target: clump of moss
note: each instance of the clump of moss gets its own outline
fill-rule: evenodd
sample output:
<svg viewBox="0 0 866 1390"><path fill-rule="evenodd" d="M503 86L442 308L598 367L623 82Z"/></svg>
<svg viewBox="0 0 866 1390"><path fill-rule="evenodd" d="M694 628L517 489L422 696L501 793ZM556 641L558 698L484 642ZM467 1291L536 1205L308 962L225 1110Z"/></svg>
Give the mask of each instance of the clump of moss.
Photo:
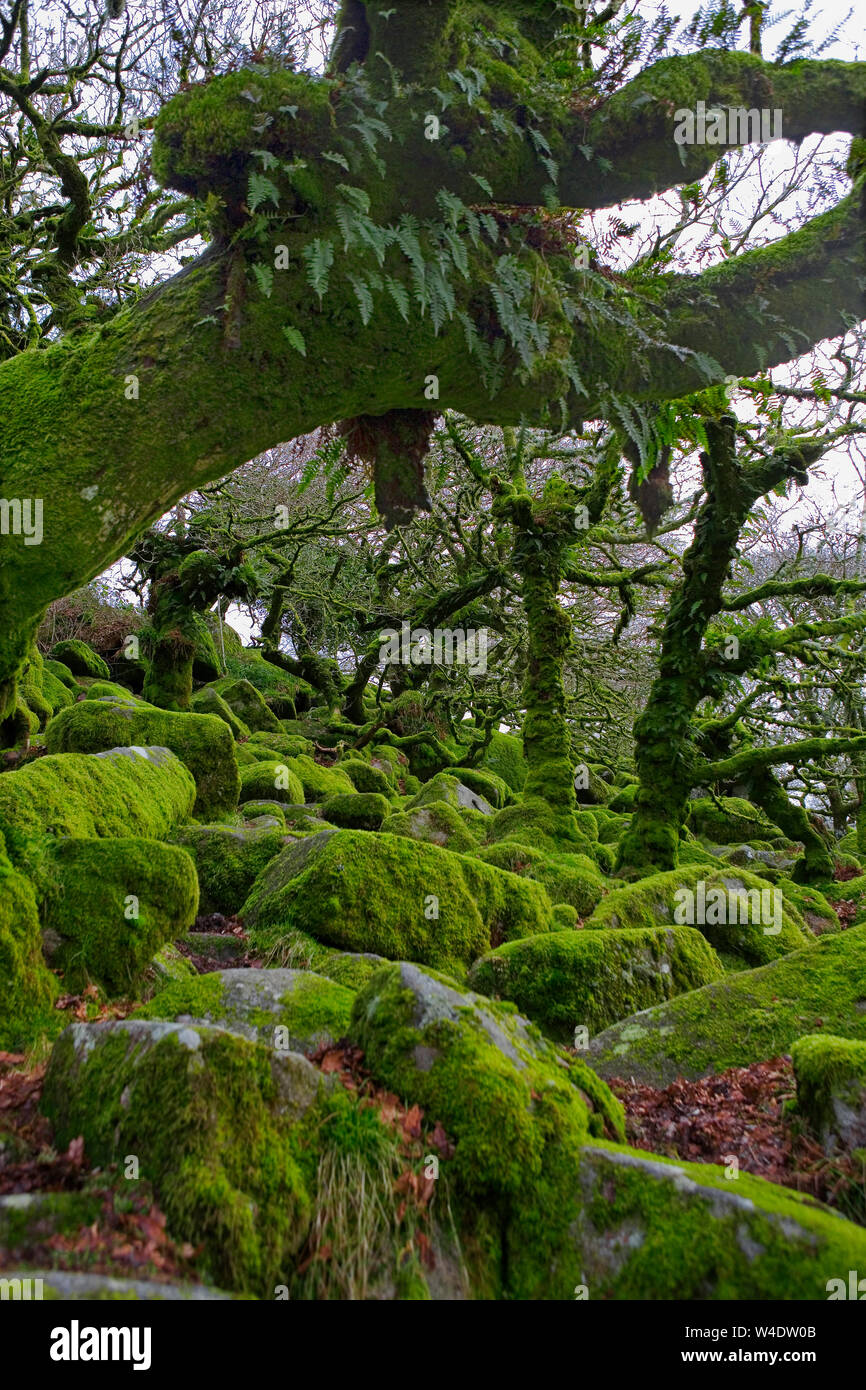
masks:
<svg viewBox="0 0 866 1390"><path fill-rule="evenodd" d="M466 980L479 993L510 999L558 1042L572 1043L578 1026L593 1035L612 1023L659 1002L723 978L724 973L715 953L700 934L686 927L594 932L563 930L506 944L473 964Z"/></svg>
<svg viewBox="0 0 866 1390"><path fill-rule="evenodd" d="M829 1153L866 1147L866 1042L824 1034L801 1037L792 1048L792 1058L797 1087L797 1108L805 1117Z"/></svg>

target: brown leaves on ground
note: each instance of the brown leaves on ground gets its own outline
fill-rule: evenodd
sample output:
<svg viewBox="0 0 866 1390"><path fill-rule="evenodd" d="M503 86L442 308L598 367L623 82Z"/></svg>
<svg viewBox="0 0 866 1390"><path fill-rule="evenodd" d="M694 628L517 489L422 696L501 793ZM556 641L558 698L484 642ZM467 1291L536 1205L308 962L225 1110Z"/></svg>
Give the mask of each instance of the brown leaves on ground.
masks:
<svg viewBox="0 0 866 1390"><path fill-rule="evenodd" d="M131 1000L107 1002L100 1002L99 990L94 984L90 984L79 994L63 994L58 997L54 1006L58 1011L70 1013L77 1022L97 1022L116 1019L122 1019L128 1016L136 1006L136 1001Z"/></svg>
<svg viewBox="0 0 866 1390"><path fill-rule="evenodd" d="M841 1209L852 1219L866 1221L865 1167L846 1155L830 1161L796 1114L786 1111L786 1102L795 1097L795 1081L790 1057L780 1057L693 1081L680 1079L663 1089L617 1079L610 1084L626 1108L628 1141L635 1146L667 1157L727 1166L734 1157L742 1170L799 1191Z"/></svg>

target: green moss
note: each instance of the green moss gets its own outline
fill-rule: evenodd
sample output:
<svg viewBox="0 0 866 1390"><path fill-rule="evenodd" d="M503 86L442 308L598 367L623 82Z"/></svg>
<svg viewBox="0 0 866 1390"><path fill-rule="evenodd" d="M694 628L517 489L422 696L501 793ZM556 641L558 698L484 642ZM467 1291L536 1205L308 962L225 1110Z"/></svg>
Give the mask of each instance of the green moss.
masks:
<svg viewBox="0 0 866 1390"><path fill-rule="evenodd" d="M577 831L575 814L558 811L545 798L538 796L525 796L522 804L507 807L490 819L489 833L490 842L513 840L522 845L556 852L560 851L591 854L592 840Z"/></svg>
<svg viewBox="0 0 866 1390"><path fill-rule="evenodd" d="M289 931L300 930L322 942L349 951L372 952L393 959L418 960L447 968L473 959L492 945L552 927L550 902L543 887L451 851L385 833L374 835L347 830L310 837L283 851L260 875L241 913L257 947L271 948Z"/></svg>
<svg viewBox="0 0 866 1390"><path fill-rule="evenodd" d="M772 825L760 810L744 799L732 797L715 800L708 798L695 799L689 802L689 824L694 831L714 844L737 844L754 839L768 838L781 833L777 827Z"/></svg>
<svg viewBox="0 0 866 1390"><path fill-rule="evenodd" d="M584 854L561 854L537 849L509 840L477 850L478 857L485 862L543 883L553 904L570 904L581 918L589 916L601 899L604 885L594 861Z"/></svg>
<svg viewBox="0 0 866 1390"><path fill-rule="evenodd" d="M304 789L304 800L308 802L321 802L332 796L353 793L354 787L348 776L337 766L330 768L317 764L310 755L303 754L289 758L288 765L299 779Z"/></svg>
<svg viewBox="0 0 866 1390"><path fill-rule="evenodd" d="M610 810L619 813L625 813L632 812L635 807L636 799L639 788L639 784L635 781L624 786L612 797L608 804Z"/></svg>
<svg viewBox="0 0 866 1390"><path fill-rule="evenodd" d="M52 649L51 655L54 660L64 664L73 675L88 676L110 680L110 669L104 660L86 643L78 639L71 639L57 643Z"/></svg>
<svg viewBox="0 0 866 1390"><path fill-rule="evenodd" d="M590 1300L821 1300L827 1300L828 1281L866 1264L866 1232L791 1191L741 1172L735 1181L714 1165L669 1161L611 1144L592 1144L584 1148L579 1163L578 1185L584 1198L574 1235Z"/></svg>
<svg viewBox="0 0 866 1390"><path fill-rule="evenodd" d="M115 838L136 835L158 840L191 814L196 792L191 773L177 757L163 749L140 750L123 749L98 755L64 754L44 757L0 777L0 830L5 836L10 856L16 862L28 862L36 847L48 837Z"/></svg>
<svg viewBox="0 0 866 1390"><path fill-rule="evenodd" d="M52 887L41 910L52 965L63 972L65 990L76 993L93 980L114 995L131 993L142 978L159 946L185 933L195 920L199 895L195 867L189 855L181 848L141 839L121 838L108 840L64 839L56 847L51 867Z"/></svg>
<svg viewBox="0 0 866 1390"><path fill-rule="evenodd" d="M866 1042L823 1034L801 1037L794 1045L791 1052L797 1087L797 1107L826 1146L832 1148L836 1131L851 1128L861 1140L866 1134Z"/></svg>
<svg viewBox="0 0 866 1390"><path fill-rule="evenodd" d="M279 722L266 703L262 694L248 679L242 679L220 684L219 692L223 701L246 728L252 731L263 731L279 735L281 731Z"/></svg>
<svg viewBox="0 0 866 1390"><path fill-rule="evenodd" d="M842 930L841 923L826 896L815 887L797 883L786 877L780 877L776 885L783 895L786 904L796 909L810 932L815 936L837 933Z"/></svg>
<svg viewBox="0 0 866 1390"><path fill-rule="evenodd" d="M265 816L273 818L277 821L280 828L284 828L286 824L286 814L282 804L273 800L252 800L243 802L239 809L239 813L246 822Z"/></svg>
<svg viewBox="0 0 866 1390"><path fill-rule="evenodd" d="M219 825L182 827L171 836L172 842L183 847L192 858L196 867L200 889L200 912L205 913L219 912L229 917L239 911L259 873L286 845L286 837L283 828L266 829L238 826Z"/></svg>
<svg viewBox="0 0 866 1390"><path fill-rule="evenodd" d="M101 1216L105 1199L103 1193L71 1192L22 1193L0 1199L0 1246L6 1251L41 1245L58 1235L76 1236L81 1229L98 1222Z"/></svg>
<svg viewBox="0 0 866 1390"><path fill-rule="evenodd" d="M145 702L125 687L112 681L103 681L99 680L88 684L85 692L87 700L103 700L110 699L137 706L145 706Z"/></svg>
<svg viewBox="0 0 866 1390"><path fill-rule="evenodd" d="M0 868L0 1020L0 1050L16 1052L33 1044L42 1032L58 1032L59 1017L52 1007L58 992L57 980L47 969L41 950L41 938L36 899L32 886L21 874L10 870L4 855Z"/></svg>
<svg viewBox="0 0 866 1390"><path fill-rule="evenodd" d="M143 706L111 705L85 701L59 713L46 730L46 746L50 753L92 753L121 746L168 747L189 769L196 783L195 814L204 819L213 819L232 811L237 804L240 781L234 741L229 729L223 721L213 716L174 712Z"/></svg>
<svg viewBox="0 0 866 1390"><path fill-rule="evenodd" d="M55 1126L55 1142L62 1148L81 1134L91 1161L106 1166L125 1153L139 1156L142 1176L151 1181L175 1239L191 1241L203 1250L203 1273L220 1286L272 1298L274 1286L284 1281L306 1236L312 1207L303 1175L303 1130L285 1110L280 1059L270 1050L223 1030L130 1022L71 1027L65 1031L52 1053L43 1093L43 1108Z"/></svg>
<svg viewBox="0 0 866 1390"><path fill-rule="evenodd" d="M258 730L251 735L251 743L281 757L295 757L312 752L310 740L296 734L291 734L284 731Z"/></svg>
<svg viewBox="0 0 866 1390"><path fill-rule="evenodd" d="M387 798L377 793L341 794L327 798L322 804L321 811L323 818L331 824L351 829L364 829L372 831L379 830L389 816L391 807Z"/></svg>
<svg viewBox="0 0 866 1390"><path fill-rule="evenodd" d="M81 691L73 673L65 663L51 658L45 658L43 665L44 673L52 675L72 693L77 696Z"/></svg>
<svg viewBox="0 0 866 1390"><path fill-rule="evenodd" d="M355 999L351 1035L362 1048L376 1078L407 1101L417 1103L442 1123L457 1148L447 1171L455 1183L458 1207L470 1232L482 1212L481 1227L489 1243L502 1295L525 1298L551 1296L551 1271L555 1269L554 1290L563 1276L562 1261L568 1262L568 1230L580 1207L574 1181L581 1146L595 1127L621 1134L623 1121L619 1104L583 1064L575 1059L568 1063L506 1007L456 992L448 980L405 964L385 967ZM575 1269L568 1267L563 1277L576 1283Z"/></svg>
<svg viewBox="0 0 866 1390"><path fill-rule="evenodd" d="M495 809L500 809L515 799L506 781L490 769L454 767L449 771L458 781L480 795Z"/></svg>
<svg viewBox="0 0 866 1390"><path fill-rule="evenodd" d="M679 1075L693 1078L789 1053L796 1039L819 1029L844 1037L866 1040L866 925L822 939L758 969L741 972L611 1027L590 1044L590 1061L604 1076L629 1075L665 1086Z"/></svg>
<svg viewBox="0 0 866 1390"><path fill-rule="evenodd" d="M578 1025L594 1035L612 1023L659 1002L723 978L723 970L712 948L697 932L685 927L596 932L564 930L507 944L473 964L467 983L480 993L509 999L559 1042L572 1043Z"/></svg>
<svg viewBox="0 0 866 1390"><path fill-rule="evenodd" d="M613 892L603 899L586 925L590 928L648 927L662 925L686 925L697 928L715 948L740 957L749 964L761 964L803 946L808 938L796 906L763 880L743 870L710 868L700 863L647 877ZM701 909L701 888L705 906Z"/></svg>
<svg viewBox="0 0 866 1390"><path fill-rule="evenodd" d="M366 762L356 757L349 758L342 757L338 765L340 770L346 773L356 790L360 792L377 793L386 797L391 795L393 788L392 780L385 771Z"/></svg>
<svg viewBox="0 0 866 1390"><path fill-rule="evenodd" d="M236 740L250 738L250 729L238 716L212 686L207 686L191 695L190 702L190 709L197 713L214 715L222 719L229 727Z"/></svg>
<svg viewBox="0 0 866 1390"><path fill-rule="evenodd" d="M446 847L456 852L471 852L475 850L477 842L471 831L465 824L459 812L443 801L435 801L416 809L393 814L388 820L388 833Z"/></svg>
<svg viewBox="0 0 866 1390"><path fill-rule="evenodd" d="M271 754L271 760L254 762L241 767L239 803L264 799L275 800L289 805L304 804L305 799L303 785L287 763L274 760Z"/></svg>

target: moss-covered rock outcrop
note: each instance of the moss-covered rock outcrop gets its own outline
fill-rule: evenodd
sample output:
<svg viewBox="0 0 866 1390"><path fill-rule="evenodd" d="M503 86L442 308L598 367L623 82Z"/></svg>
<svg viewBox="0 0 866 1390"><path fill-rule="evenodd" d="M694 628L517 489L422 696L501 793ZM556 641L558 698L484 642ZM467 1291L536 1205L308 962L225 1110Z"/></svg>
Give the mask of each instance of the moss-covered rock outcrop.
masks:
<svg viewBox="0 0 866 1390"><path fill-rule="evenodd" d="M511 1008L456 989L452 980L403 962L379 971L355 1000L351 1031L377 1078L402 1097L438 1117L456 1146L448 1172L455 1180L467 1241L484 1247L483 1274L492 1286L488 1294L527 1298L568 1296L580 1270L569 1252L568 1231L578 1214L580 1198L575 1178L582 1144L593 1134L622 1135L623 1116L618 1102L583 1062L560 1053Z"/></svg>
<svg viewBox="0 0 866 1390"><path fill-rule="evenodd" d="M189 818L196 798L196 785L189 770L169 749L121 747L92 755L75 753L46 756L0 777L0 826L13 862L28 863L44 842L63 835L84 838L123 838L131 835L162 840L174 826Z"/></svg>
<svg viewBox="0 0 866 1390"><path fill-rule="evenodd" d="M33 1044L41 1032L53 1032L58 1018L52 1006L59 991L57 981L47 968L41 950L41 936L36 897L29 881L21 874L11 869L5 855L0 852L0 1051L16 1052Z"/></svg>
<svg viewBox="0 0 866 1390"><path fill-rule="evenodd" d="M418 808L392 814L388 822L388 833L448 848L455 852L473 852L477 845L476 838L459 813L454 807L443 801L434 801Z"/></svg>
<svg viewBox="0 0 866 1390"><path fill-rule="evenodd" d="M553 904L566 904L574 908L580 918L589 917L602 898L604 887L604 881L596 863L586 855L578 853L570 854L547 851L523 845L516 841L507 840L478 850L478 856L482 861L543 883Z"/></svg>
<svg viewBox="0 0 866 1390"><path fill-rule="evenodd" d="M161 946L186 932L194 922L200 900L195 865L185 850L155 841L134 838L94 839L63 838L54 850L49 871L51 885L42 907L44 942L52 967L62 970L65 990L76 993L93 980L112 994L130 994Z"/></svg>
<svg viewBox="0 0 866 1390"><path fill-rule="evenodd" d="M700 863L649 876L610 893L602 900L587 923L587 928L649 927L663 925L685 925L696 928L719 951L757 966L805 945L809 938L795 905L786 899L782 890L743 870L710 870Z"/></svg>
<svg viewBox="0 0 866 1390"><path fill-rule="evenodd" d="M287 844L283 825L275 825L266 827L225 825L207 826L192 825L179 828L171 836L172 843L181 846L192 858L196 867L200 889L200 911L204 913L219 912L228 916L238 912L259 873Z"/></svg>
<svg viewBox="0 0 866 1390"><path fill-rule="evenodd" d="M797 1088L797 1108L820 1139L827 1153L866 1149L866 1042L823 1034L814 1034L799 1039L791 1050Z"/></svg>
<svg viewBox="0 0 866 1390"><path fill-rule="evenodd" d="M262 750L262 757L241 765L239 801L242 805L248 801L273 800L290 805L303 805L305 801L304 789L300 779L285 761L281 762L266 750Z"/></svg>
<svg viewBox="0 0 866 1390"><path fill-rule="evenodd" d="M588 1061L603 1076L627 1075L663 1087L681 1075L689 1079L789 1053L797 1039L820 1030L847 1038L866 1040L866 989L866 923L836 936L826 936L806 947L759 968L738 974L644 1011L614 1025L590 1041Z"/></svg>
<svg viewBox="0 0 866 1390"><path fill-rule="evenodd" d="M389 959L412 960L457 970L500 942L552 929L551 902L542 886L441 848L388 834L344 830L322 832L285 849L259 876L241 912L256 946L272 948L286 932L301 930L321 942L344 950L376 953Z"/></svg>
<svg viewBox="0 0 866 1390"><path fill-rule="evenodd" d="M345 828L354 829L379 830L390 815L391 807L387 798L379 793L369 792L358 792L351 794L340 794L327 798L321 805L321 816L331 824Z"/></svg>
<svg viewBox="0 0 866 1390"><path fill-rule="evenodd" d="M139 747L155 746L170 748L189 769L196 783L195 814L203 819L214 819L231 812L237 805L240 779L232 733L222 720L213 716L168 711L147 706L108 705L86 701L63 711L52 720L46 731L46 746L51 753L92 753L123 745Z"/></svg>
<svg viewBox="0 0 866 1390"><path fill-rule="evenodd" d="M592 1036L616 1021L657 1003L723 978L724 972L714 951L700 934L684 927L595 932L563 930L506 944L474 963L466 980L474 991L512 1001L558 1043L574 1044L578 1028Z"/></svg>
<svg viewBox="0 0 866 1390"><path fill-rule="evenodd" d="M203 1246L205 1275L221 1286L269 1298L286 1277L305 1238L311 1214L311 1197L304 1169L304 1118L317 1101L323 1083L320 1074L299 1054L268 1049L224 1029L139 1019L116 1022L70 1025L55 1045L46 1075L42 1107L54 1124L56 1141L62 1147L81 1134L91 1160L104 1165L119 1163L130 1153L139 1157L140 1172L153 1186L174 1235Z"/></svg>
<svg viewBox="0 0 866 1390"><path fill-rule="evenodd" d="M310 970L274 969L260 970L230 969L198 976L166 986L152 1002L137 1011L136 1017L174 1020L179 1018L216 1023L246 1037L283 1051L312 1052L323 1043L336 1041L346 1036L356 991Z"/></svg>
<svg viewBox="0 0 866 1390"><path fill-rule="evenodd" d="M54 660L63 663L74 675L110 679L110 670L104 659L85 642L79 639L69 639L55 644L51 651L51 656Z"/></svg>

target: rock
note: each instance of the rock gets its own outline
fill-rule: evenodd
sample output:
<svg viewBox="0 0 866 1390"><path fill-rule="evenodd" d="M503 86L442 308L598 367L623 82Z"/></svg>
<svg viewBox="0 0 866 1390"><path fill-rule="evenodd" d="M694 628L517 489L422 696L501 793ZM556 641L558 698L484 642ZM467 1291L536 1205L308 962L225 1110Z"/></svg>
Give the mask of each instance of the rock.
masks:
<svg viewBox="0 0 866 1390"><path fill-rule="evenodd" d="M52 649L51 655L54 660L63 664L75 675L109 679L111 674L107 663L86 643L78 639L71 639L57 643Z"/></svg>
<svg viewBox="0 0 866 1390"><path fill-rule="evenodd" d="M222 698L240 721L251 731L262 730L278 734L282 732L279 722L268 706L261 692L246 679L239 679L223 687L221 693Z"/></svg>
<svg viewBox="0 0 866 1390"><path fill-rule="evenodd" d="M346 1035L355 992L332 980L307 970L279 969L229 969L195 977L162 990L156 998L137 1012L135 1017L211 1022L271 1047L293 1052L313 1052L324 1043L336 1041Z"/></svg>
<svg viewBox="0 0 866 1390"><path fill-rule="evenodd" d="M173 942L167 942L155 955L150 964L150 968L157 981L157 988L162 987L165 983L195 977L196 971L192 965Z"/></svg>
<svg viewBox="0 0 866 1390"><path fill-rule="evenodd" d="M384 770L360 759L343 757L338 764L338 768L348 776L356 790L362 792L378 793L386 797L390 796L393 790L392 783Z"/></svg>
<svg viewBox="0 0 866 1390"><path fill-rule="evenodd" d="M458 783L466 787L480 797L484 804L492 809L500 809L515 799L506 781L488 768L475 768L453 767L450 774L457 779Z"/></svg>
<svg viewBox="0 0 866 1390"><path fill-rule="evenodd" d="M582 1150L579 1165L580 1211L572 1230L579 1278L589 1300L737 1300L826 1300L831 1280L866 1266L866 1231L789 1190L741 1172L734 1182L716 1165L673 1162L637 1152L589 1142Z"/></svg>
<svg viewBox="0 0 866 1390"><path fill-rule="evenodd" d="M248 824L253 823L259 824L269 820L281 828L285 828L286 820L284 807L280 802L273 800L253 800L240 804L239 813Z"/></svg>
<svg viewBox="0 0 866 1390"><path fill-rule="evenodd" d="M238 912L261 870L285 847L287 840L283 827L275 823L268 826L241 825L191 826L178 828L171 837L173 844L181 846L192 858L196 867L200 889L200 910L204 915L216 911L228 916Z"/></svg>
<svg viewBox="0 0 866 1390"><path fill-rule="evenodd" d="M416 795L410 800L405 808L407 812L437 802L444 802L456 810L463 808L479 811L485 815L494 815L494 808L491 804L452 775L444 773L439 773L424 784Z"/></svg>
<svg viewBox="0 0 866 1390"><path fill-rule="evenodd" d="M291 768L290 761L270 760L272 761L260 761L241 767L240 776L241 784L239 798L241 805L248 801L275 800L282 803L295 804L304 802L304 788L299 778Z"/></svg>
<svg viewBox="0 0 866 1390"><path fill-rule="evenodd" d="M808 937L796 906L782 891L747 871L721 870L710 871L703 863L652 875L610 893L600 902L586 925L588 929L670 925L695 926L717 950L757 966L805 945Z"/></svg>
<svg viewBox="0 0 866 1390"><path fill-rule="evenodd" d="M69 1025L54 1047L44 1081L42 1107L55 1126L55 1144L61 1150L80 1134L91 1162L105 1167L132 1153L140 1158L141 1176L151 1184L174 1238L202 1246L205 1277L226 1288L268 1298L293 1264L308 1232L312 1206L304 1174L304 1137L308 1124L316 1128L314 1113L323 1078L300 1054L271 1050L225 1029L200 1024L196 1026L141 1019Z"/></svg>
<svg viewBox="0 0 866 1390"><path fill-rule="evenodd" d="M120 838L135 836L162 840L175 825L189 818L196 796L195 781L187 768L168 748L138 748L122 747L94 755L71 753L43 757L0 777L0 830L5 834L13 862L24 852L21 840L43 842L46 836L71 836L81 838Z"/></svg>
<svg viewBox="0 0 866 1390"><path fill-rule="evenodd" d="M388 833L405 836L412 839L448 848L456 852L474 852L477 846L477 842L471 831L466 825L459 812L443 801L435 801L410 811L401 812L391 815L388 822Z"/></svg>
<svg viewBox="0 0 866 1390"><path fill-rule="evenodd" d="M480 767L487 769L502 778L512 792L521 793L524 787L527 773L523 752L522 741L519 737L494 730L487 747L481 755Z"/></svg>
<svg viewBox="0 0 866 1390"><path fill-rule="evenodd" d="M326 821L340 827L352 829L379 830L390 814L391 807L387 798L377 793L365 793L358 792L351 794L341 794L330 797L321 804L321 814Z"/></svg>
<svg viewBox="0 0 866 1390"><path fill-rule="evenodd" d="M808 1035L797 1041L791 1051L797 1087L797 1107L819 1138L827 1155L866 1148L866 1042L825 1035Z"/></svg>
<svg viewBox="0 0 866 1390"><path fill-rule="evenodd" d="M0 853L0 1051L16 1052L31 1045L52 1022L53 1005L59 991L57 980L48 969L42 955L40 926L34 889L24 876L10 868L4 854ZM4 782L22 774L6 773L0 781Z"/></svg>
<svg viewBox="0 0 866 1390"><path fill-rule="evenodd" d="M241 912L256 948L272 949L286 932L299 930L328 945L355 952L369 951L394 959L414 959L453 970L502 942L552 928L550 900L541 886L450 851L385 833L340 830L320 832L286 849L259 875Z"/></svg>
<svg viewBox="0 0 866 1390"><path fill-rule="evenodd" d="M438 1119L456 1148L447 1168L461 1220L461 1240L485 1232L491 1280L506 1278L506 1297L562 1297L559 1258L570 1242L569 1229L578 1216L577 1168L582 1144L594 1133L623 1136L621 1105L581 1060L560 1052L524 1019L508 1008L456 987L447 979L405 961L382 969L356 997L350 1035L364 1051L365 1062L383 1085ZM490 1221L483 1213L499 1213Z"/></svg>
<svg viewBox="0 0 866 1390"><path fill-rule="evenodd" d="M212 686L206 686L192 695L190 702L191 711L198 713L213 715L223 720L229 727L236 740L250 738L250 729L235 713L227 703Z"/></svg>
<svg viewBox="0 0 866 1390"><path fill-rule="evenodd" d="M133 992L159 948L188 930L196 918L199 894L195 866L187 852L175 846L138 838L94 839L64 838L57 846L51 863L52 889L43 905L42 920L52 942L51 965L62 970L66 992L80 992L92 979L116 996Z"/></svg>
<svg viewBox="0 0 866 1390"><path fill-rule="evenodd" d="M142 705L107 704L85 701L60 712L50 723L44 736L49 753L91 753L120 746L157 746L171 749L190 771L196 783L195 815L203 819L217 818L233 811L237 804L240 782L233 737L227 725L215 716L172 712Z"/></svg>
<svg viewBox="0 0 866 1390"><path fill-rule="evenodd" d="M562 930L509 943L477 961L470 970L467 982L477 992L513 1000L520 1010L558 1041L573 1045L578 1026L593 1036L612 1023L650 1005L723 978L724 973L716 955L702 935L687 927L594 932Z"/></svg>
<svg viewBox="0 0 866 1390"><path fill-rule="evenodd" d="M541 850L509 840L477 850L477 855L482 861L544 884L553 905L563 903L572 906L581 918L590 916L602 898L605 884L597 865L588 855L559 853Z"/></svg>
<svg viewBox="0 0 866 1390"><path fill-rule="evenodd" d="M351 781L338 765L329 768L316 763L310 755L302 754L288 759L288 764L291 770L299 779L303 788L303 800L307 802L322 802L333 796L354 793L354 787Z"/></svg>
<svg viewBox="0 0 866 1390"><path fill-rule="evenodd" d="M866 1040L866 923L836 936L826 936L799 950L759 968L737 974L634 1015L610 1027L591 1040L587 1058L600 1075L632 1077L649 1085L665 1087L679 1076L691 1079L787 1054L798 1038L819 1028L843 1037Z"/></svg>

